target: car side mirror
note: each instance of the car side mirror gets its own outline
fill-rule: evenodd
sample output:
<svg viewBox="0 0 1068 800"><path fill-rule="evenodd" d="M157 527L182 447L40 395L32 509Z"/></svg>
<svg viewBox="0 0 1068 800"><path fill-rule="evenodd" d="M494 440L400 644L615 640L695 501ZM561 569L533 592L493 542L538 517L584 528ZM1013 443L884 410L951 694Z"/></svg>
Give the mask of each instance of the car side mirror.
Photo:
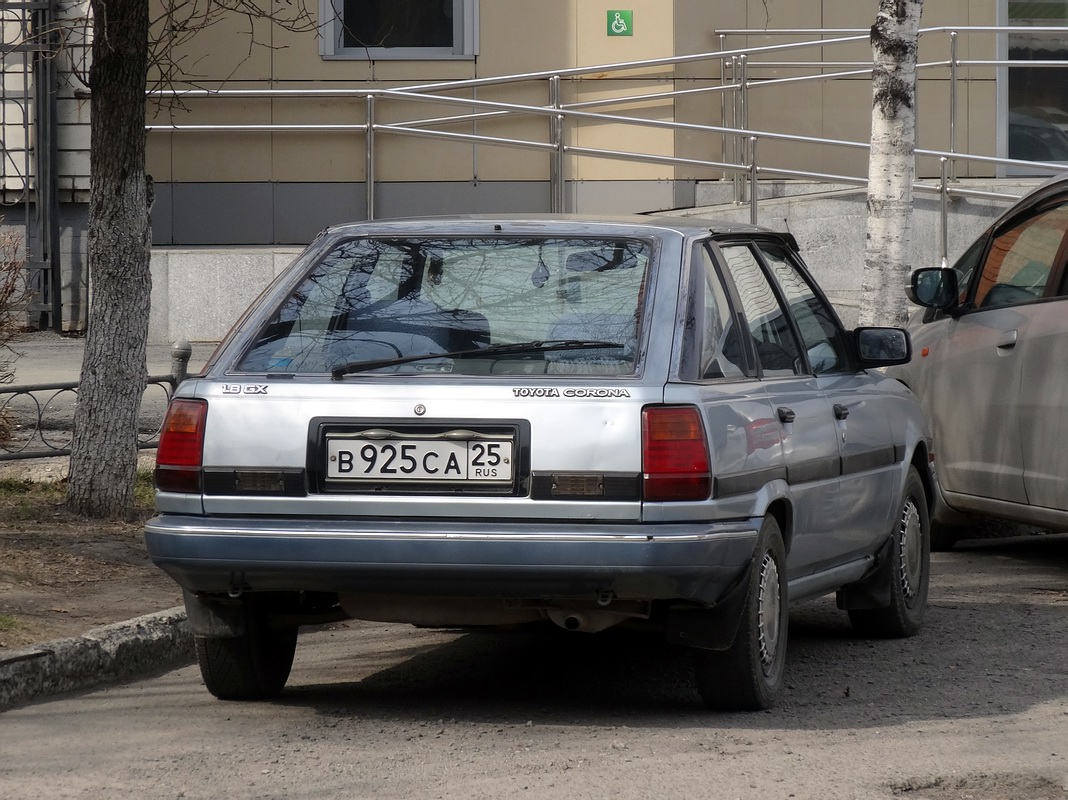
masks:
<svg viewBox="0 0 1068 800"><path fill-rule="evenodd" d="M912 351L909 334L902 328L876 327L864 327L855 329L853 333L855 350L864 367L890 366L908 363L911 359Z"/></svg>
<svg viewBox="0 0 1068 800"><path fill-rule="evenodd" d="M926 307L945 311L951 309L957 305L959 300L959 292L956 272L949 268L926 268L916 270L912 273L910 284L906 291L908 298L915 304Z"/></svg>

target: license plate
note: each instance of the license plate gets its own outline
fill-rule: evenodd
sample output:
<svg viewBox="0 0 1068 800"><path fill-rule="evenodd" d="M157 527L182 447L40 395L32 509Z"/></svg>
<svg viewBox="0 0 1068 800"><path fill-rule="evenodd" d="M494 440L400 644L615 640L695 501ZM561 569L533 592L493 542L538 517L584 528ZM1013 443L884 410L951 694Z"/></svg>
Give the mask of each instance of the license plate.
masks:
<svg viewBox="0 0 1068 800"><path fill-rule="evenodd" d="M327 440L327 478L333 480L388 482L457 482L510 483L513 476L513 441L504 439L445 440L441 439L363 439L356 437L332 437Z"/></svg>

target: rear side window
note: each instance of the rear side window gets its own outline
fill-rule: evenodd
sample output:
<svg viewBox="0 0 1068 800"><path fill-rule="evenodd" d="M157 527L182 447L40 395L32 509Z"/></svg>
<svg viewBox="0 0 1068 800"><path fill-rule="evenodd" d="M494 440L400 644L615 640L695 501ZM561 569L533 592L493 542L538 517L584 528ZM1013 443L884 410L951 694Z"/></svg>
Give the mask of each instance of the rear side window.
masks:
<svg viewBox="0 0 1068 800"><path fill-rule="evenodd" d="M752 250L747 245L721 245L721 250L738 293L747 322L751 339L764 375L770 377L802 374L805 368L801 355L801 349L795 336L787 314L783 308L768 278Z"/></svg>
<svg viewBox="0 0 1068 800"><path fill-rule="evenodd" d="M1050 275L1063 258L1063 244L1068 225L1068 203L1042 212L996 235L992 241L976 289L974 301L975 308L987 308L1009 306L1033 301L1043 297Z"/></svg>
<svg viewBox="0 0 1068 800"><path fill-rule="evenodd" d="M747 361L741 337L725 291L706 243L699 243L693 249L686 316L682 326L686 333L680 372L687 380L709 380L744 377L747 373Z"/></svg>
<svg viewBox="0 0 1068 800"><path fill-rule="evenodd" d="M816 293L809 282L793 262L783 247L771 243L758 243L759 248L775 277L797 324L812 372L817 375L831 372L846 371L849 367L847 352L841 328L835 321L833 313L827 305Z"/></svg>

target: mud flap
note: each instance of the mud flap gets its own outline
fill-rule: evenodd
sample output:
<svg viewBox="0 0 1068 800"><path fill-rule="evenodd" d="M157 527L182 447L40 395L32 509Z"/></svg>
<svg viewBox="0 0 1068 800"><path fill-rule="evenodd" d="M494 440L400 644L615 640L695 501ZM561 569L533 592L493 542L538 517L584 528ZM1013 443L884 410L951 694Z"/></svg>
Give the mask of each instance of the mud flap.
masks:
<svg viewBox="0 0 1068 800"><path fill-rule="evenodd" d="M672 643L707 650L726 650L732 645L737 634L750 584L752 569L746 568L738 580L715 605L708 608L692 607L676 607L669 611L665 633L666 640Z"/></svg>
<svg viewBox="0 0 1068 800"><path fill-rule="evenodd" d="M861 580L843 587L836 594L837 608L844 610L875 609L888 607L891 602L891 586L894 578L892 574L893 562L891 555L891 549L896 538L891 535L878 552L872 569Z"/></svg>
<svg viewBox="0 0 1068 800"><path fill-rule="evenodd" d="M183 592L189 627L194 634L216 638L225 638L243 636L247 630L246 602L242 599L215 595L198 595L183 589Z"/></svg>

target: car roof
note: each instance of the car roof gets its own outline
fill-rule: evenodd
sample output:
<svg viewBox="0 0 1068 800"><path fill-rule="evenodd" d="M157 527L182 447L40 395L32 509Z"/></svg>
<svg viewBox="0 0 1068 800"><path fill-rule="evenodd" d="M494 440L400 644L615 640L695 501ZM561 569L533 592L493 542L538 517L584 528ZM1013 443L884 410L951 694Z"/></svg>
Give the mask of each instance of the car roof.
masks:
<svg viewBox="0 0 1068 800"><path fill-rule="evenodd" d="M1055 176L1044 182L1019 199L998 218L993 227L998 228L1004 223L1022 213L1030 210L1060 195L1068 195L1068 171Z"/></svg>
<svg viewBox="0 0 1068 800"><path fill-rule="evenodd" d="M539 213L519 215L478 214L397 218L357 222L331 226L323 233L337 235L424 234L428 232L509 233L554 233L612 235L661 235L702 236L711 233L719 236L765 234L788 242L793 249L798 249L791 234L731 221L682 216L632 214L628 215L563 214Z"/></svg>

